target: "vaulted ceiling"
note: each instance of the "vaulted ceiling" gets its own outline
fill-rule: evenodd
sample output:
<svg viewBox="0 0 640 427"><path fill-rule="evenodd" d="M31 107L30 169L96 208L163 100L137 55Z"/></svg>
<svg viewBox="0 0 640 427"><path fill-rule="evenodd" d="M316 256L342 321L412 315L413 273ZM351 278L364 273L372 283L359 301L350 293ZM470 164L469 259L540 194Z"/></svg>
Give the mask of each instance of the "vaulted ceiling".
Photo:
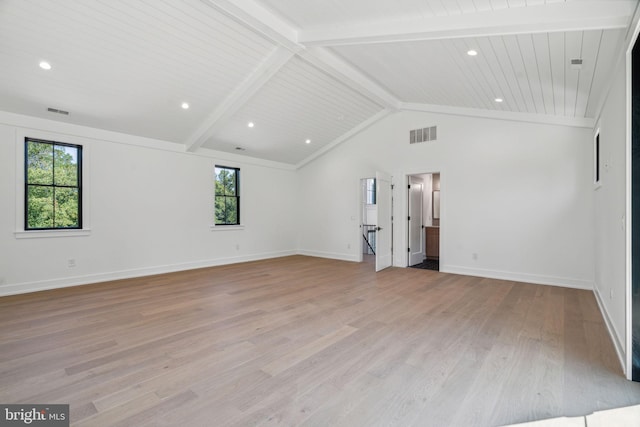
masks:
<svg viewBox="0 0 640 427"><path fill-rule="evenodd" d="M326 0L0 0L0 110L170 141L192 152L204 148L299 165L397 109L516 118L583 125L596 115L638 0ZM51 64L50 71L37 67L42 60ZM49 112L48 108L69 111L68 115ZM582 66L570 64L580 58Z"/></svg>

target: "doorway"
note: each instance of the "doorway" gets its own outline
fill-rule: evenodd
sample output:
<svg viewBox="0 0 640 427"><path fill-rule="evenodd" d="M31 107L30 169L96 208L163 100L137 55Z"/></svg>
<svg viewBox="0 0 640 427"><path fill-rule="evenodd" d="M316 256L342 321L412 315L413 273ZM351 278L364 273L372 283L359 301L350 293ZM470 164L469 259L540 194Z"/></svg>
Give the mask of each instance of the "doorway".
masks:
<svg viewBox="0 0 640 427"><path fill-rule="evenodd" d="M377 194L376 187L376 179L373 177L361 179L360 185L361 201L361 216L360 220L361 242L361 250L363 261L373 265L375 261L377 243L376 239L377 215L377 207L376 198Z"/></svg>
<svg viewBox="0 0 640 427"><path fill-rule="evenodd" d="M407 236L408 248L407 266L422 269L440 271L440 223L441 219L440 212L440 172L429 173L417 174L408 176L407 192L408 214Z"/></svg>
<svg viewBox="0 0 640 427"><path fill-rule="evenodd" d="M374 177L360 179L360 197L361 203L359 227L361 246L360 256L363 261L375 264L376 272L392 266L392 222L391 218L392 204L392 176L378 171Z"/></svg>

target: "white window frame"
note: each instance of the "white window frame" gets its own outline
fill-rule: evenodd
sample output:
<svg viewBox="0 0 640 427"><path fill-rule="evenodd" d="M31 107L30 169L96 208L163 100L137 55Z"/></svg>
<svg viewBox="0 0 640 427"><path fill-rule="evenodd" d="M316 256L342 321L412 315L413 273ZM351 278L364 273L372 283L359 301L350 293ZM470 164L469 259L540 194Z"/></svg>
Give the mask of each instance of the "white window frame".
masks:
<svg viewBox="0 0 640 427"><path fill-rule="evenodd" d="M15 229L14 236L18 239L76 237L89 236L91 232L90 224L91 218L89 206L90 194L90 175L88 171L90 167L90 144L84 139L73 136L20 128L16 131L15 150ZM63 142L82 146L83 157L82 166L82 178L83 194L82 201L83 229L35 230L25 230L24 218L25 190L25 138L31 138L43 140Z"/></svg>

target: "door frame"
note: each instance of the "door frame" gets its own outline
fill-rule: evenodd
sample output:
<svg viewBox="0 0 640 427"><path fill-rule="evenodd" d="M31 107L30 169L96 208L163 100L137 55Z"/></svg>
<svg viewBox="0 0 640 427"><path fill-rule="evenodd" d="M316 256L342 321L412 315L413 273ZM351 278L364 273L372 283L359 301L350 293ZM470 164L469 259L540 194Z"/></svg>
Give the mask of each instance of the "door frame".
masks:
<svg viewBox="0 0 640 427"><path fill-rule="evenodd" d="M364 180L368 179L368 177L362 177L358 178L357 185L357 207L358 217L354 219L356 219L355 224L356 240L357 244L355 245L357 249L356 262L363 263L363 249L362 235L363 231L362 229L364 212L363 185Z"/></svg>
<svg viewBox="0 0 640 427"><path fill-rule="evenodd" d="M632 72L633 50L636 43L640 42L639 36L640 32L640 22L637 22L628 46L626 46L625 58L626 98L626 166L626 185L625 228L626 240L626 269L625 274L626 278L625 297L626 308L625 319L626 323L625 350L625 373L627 379L632 380L633 368L633 305L632 246L633 219L632 216L632 200L633 196L632 191L632 128L633 112L632 89Z"/></svg>
<svg viewBox="0 0 640 427"><path fill-rule="evenodd" d="M354 228L356 239L355 237L357 252L355 259L356 262L362 263L364 259L362 249L362 220L364 213L364 203L362 185L363 180L375 178L376 172L374 171L372 176L366 176L358 178L357 183L358 194L357 198L357 206L358 218L352 218L356 224ZM389 174L391 178L391 204L390 208L391 214L391 231L390 229L392 267L395 266L395 241L394 243L395 229L394 213L395 205L394 182L393 175Z"/></svg>
<svg viewBox="0 0 640 427"><path fill-rule="evenodd" d="M376 171L376 185L377 229L376 242L376 273L390 267L394 267L393 256L393 179L391 174L384 172ZM380 207L386 208L388 215L384 215L385 210ZM388 241L388 246L381 242ZM384 186L385 191L382 190ZM387 183L388 185L382 183Z"/></svg>
<svg viewBox="0 0 640 427"><path fill-rule="evenodd" d="M445 171L441 169L439 170L416 172L408 172L404 173L404 186L409 185L409 176L431 174L440 174L440 218L446 218L446 188ZM408 221L405 220L398 223L405 228L398 233L402 237L402 241L398 243L400 248L406 249L401 252L401 259L398 260L397 266L408 267L409 255L406 250L409 246L408 229ZM439 250L440 272L446 272L445 268L446 254L446 221L440 221L440 246ZM407 191L399 191L399 195L405 199L400 201L402 211L400 217L405 219L409 216L408 195Z"/></svg>
<svg viewBox="0 0 640 427"><path fill-rule="evenodd" d="M420 249L421 253L425 253L425 247L426 243L425 234L424 215L425 217L424 208L424 181L421 180L421 206L420 210L421 214L420 223L421 223L420 234ZM408 175L407 178L407 241L407 247L410 248L411 238L411 233L410 220L408 219L411 215L411 208L410 204L411 200L410 194L412 185L416 185L411 183L411 178L413 177L417 179L417 175ZM411 253L409 250L407 257L407 267L411 267Z"/></svg>

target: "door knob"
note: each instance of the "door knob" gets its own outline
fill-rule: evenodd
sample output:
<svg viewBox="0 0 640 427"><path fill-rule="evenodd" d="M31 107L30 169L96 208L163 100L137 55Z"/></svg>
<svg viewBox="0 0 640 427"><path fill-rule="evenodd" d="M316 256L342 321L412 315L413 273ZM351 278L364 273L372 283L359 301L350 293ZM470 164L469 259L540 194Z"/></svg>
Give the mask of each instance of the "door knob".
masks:
<svg viewBox="0 0 640 427"><path fill-rule="evenodd" d="M377 231L379 231L383 229L383 228L378 226L377 229Z"/></svg>

